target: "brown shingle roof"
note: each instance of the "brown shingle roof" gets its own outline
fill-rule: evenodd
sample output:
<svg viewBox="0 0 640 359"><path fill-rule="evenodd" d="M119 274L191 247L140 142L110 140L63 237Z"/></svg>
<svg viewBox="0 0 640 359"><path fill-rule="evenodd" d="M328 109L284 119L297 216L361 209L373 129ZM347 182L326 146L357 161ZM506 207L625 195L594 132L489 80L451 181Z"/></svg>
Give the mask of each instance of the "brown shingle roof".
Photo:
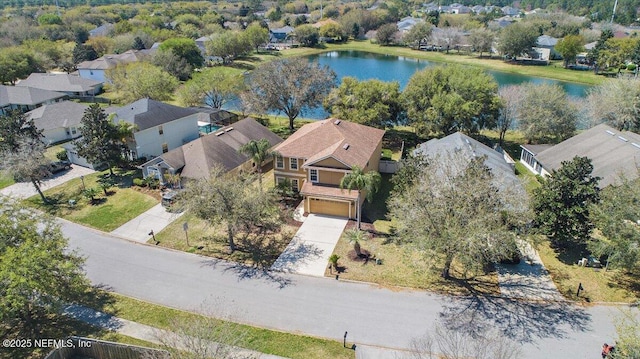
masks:
<svg viewBox="0 0 640 359"><path fill-rule="evenodd" d="M305 181L300 191L301 194L305 196L311 196L328 197L340 199L352 200L356 200L358 196L358 191L354 190L350 191L346 189L341 189L338 187L319 184L314 184L309 181Z"/></svg>
<svg viewBox="0 0 640 359"><path fill-rule="evenodd" d="M349 167L358 166L364 169L382 139L386 131L363 125L331 118L326 120L313 122L304 126L275 148L283 157L306 158L305 166L311 165L315 162L325 158L331 157L343 163Z"/></svg>

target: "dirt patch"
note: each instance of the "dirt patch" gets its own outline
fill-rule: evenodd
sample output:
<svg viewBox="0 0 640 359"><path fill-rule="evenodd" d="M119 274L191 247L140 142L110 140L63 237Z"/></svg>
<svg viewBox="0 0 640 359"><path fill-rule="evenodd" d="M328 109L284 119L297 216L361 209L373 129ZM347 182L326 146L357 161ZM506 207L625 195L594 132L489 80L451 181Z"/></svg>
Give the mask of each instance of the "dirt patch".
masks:
<svg viewBox="0 0 640 359"><path fill-rule="evenodd" d="M349 251L347 256L349 260L356 262L361 262L364 264L368 263L369 261L373 259L370 252L365 249L361 249L360 251L360 255L356 254L355 250L353 250Z"/></svg>
<svg viewBox="0 0 640 359"><path fill-rule="evenodd" d="M161 201L162 197L162 191L158 189L152 189L148 187L146 187L132 186L131 188L136 191L142 193L143 193L152 197L158 201Z"/></svg>

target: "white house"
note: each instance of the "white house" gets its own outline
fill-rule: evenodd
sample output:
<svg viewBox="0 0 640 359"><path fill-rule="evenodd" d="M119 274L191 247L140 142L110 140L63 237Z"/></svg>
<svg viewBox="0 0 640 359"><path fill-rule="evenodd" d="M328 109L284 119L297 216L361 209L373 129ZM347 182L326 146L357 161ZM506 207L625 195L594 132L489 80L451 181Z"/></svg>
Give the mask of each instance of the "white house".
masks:
<svg viewBox="0 0 640 359"><path fill-rule="evenodd" d="M81 78L89 79L101 82L107 82L105 75L105 71L115 67L120 64L125 64L139 61L149 54L149 50L130 50L120 54L108 54L94 60L81 62L77 65L78 73Z"/></svg>
<svg viewBox="0 0 640 359"><path fill-rule="evenodd" d="M33 120L36 127L43 131L45 143L51 144L80 137L80 131L81 121L85 111L88 107L87 105L69 101L64 101L51 104L44 105L26 113L27 118Z"/></svg>
<svg viewBox="0 0 640 359"><path fill-rule="evenodd" d="M113 122L125 121L135 126L134 138L130 146L132 158L153 158L194 140L199 137L198 116L198 111L192 109L175 106L149 99L142 99L117 109L113 114Z"/></svg>
<svg viewBox="0 0 640 359"><path fill-rule="evenodd" d="M62 92L71 97L79 97L94 96L101 92L103 83L99 81L80 77L79 75L52 73L32 73L28 78L20 81L15 85L21 87L29 87L52 91Z"/></svg>

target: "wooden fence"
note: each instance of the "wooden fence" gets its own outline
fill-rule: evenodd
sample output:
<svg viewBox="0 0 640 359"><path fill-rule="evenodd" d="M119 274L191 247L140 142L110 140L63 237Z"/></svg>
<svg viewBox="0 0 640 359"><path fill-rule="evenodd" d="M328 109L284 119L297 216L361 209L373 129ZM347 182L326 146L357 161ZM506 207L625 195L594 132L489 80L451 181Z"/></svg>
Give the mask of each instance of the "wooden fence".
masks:
<svg viewBox="0 0 640 359"><path fill-rule="evenodd" d="M159 350L136 346L117 343L87 338L77 337L70 337L73 343L73 347L55 349L46 356L45 359L70 359L75 357L79 357L95 359L142 359L150 357L170 359L169 353Z"/></svg>

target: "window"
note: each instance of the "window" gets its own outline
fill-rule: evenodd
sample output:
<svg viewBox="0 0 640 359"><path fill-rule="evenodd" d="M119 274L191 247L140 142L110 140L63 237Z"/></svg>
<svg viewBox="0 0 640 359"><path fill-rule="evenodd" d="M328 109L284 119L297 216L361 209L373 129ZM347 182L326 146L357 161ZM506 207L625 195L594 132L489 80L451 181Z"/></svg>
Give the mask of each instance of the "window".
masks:
<svg viewBox="0 0 640 359"><path fill-rule="evenodd" d="M298 159L296 158L290 158L290 170L298 170Z"/></svg>
<svg viewBox="0 0 640 359"><path fill-rule="evenodd" d="M294 191L297 192L299 191L299 183L298 179L291 179L291 186Z"/></svg>
<svg viewBox="0 0 640 359"><path fill-rule="evenodd" d="M163 135L164 131L163 132L163 127L161 124L158 128L159 135Z"/></svg>
<svg viewBox="0 0 640 359"><path fill-rule="evenodd" d="M279 169L284 169L284 161L283 157L279 156L277 156L276 159L276 168Z"/></svg>
<svg viewBox="0 0 640 359"><path fill-rule="evenodd" d="M318 170L316 169L311 169L310 172L310 181L314 183L317 183L319 178L318 174Z"/></svg>
<svg viewBox="0 0 640 359"><path fill-rule="evenodd" d="M168 145L167 143L163 143L162 146L162 152L164 153L168 152Z"/></svg>
<svg viewBox="0 0 640 359"><path fill-rule="evenodd" d="M77 133L77 128L75 127L71 127L71 133L72 135L76 135Z"/></svg>
<svg viewBox="0 0 640 359"><path fill-rule="evenodd" d="M280 185L285 182L285 178L281 177L276 177L276 184L279 185Z"/></svg>

